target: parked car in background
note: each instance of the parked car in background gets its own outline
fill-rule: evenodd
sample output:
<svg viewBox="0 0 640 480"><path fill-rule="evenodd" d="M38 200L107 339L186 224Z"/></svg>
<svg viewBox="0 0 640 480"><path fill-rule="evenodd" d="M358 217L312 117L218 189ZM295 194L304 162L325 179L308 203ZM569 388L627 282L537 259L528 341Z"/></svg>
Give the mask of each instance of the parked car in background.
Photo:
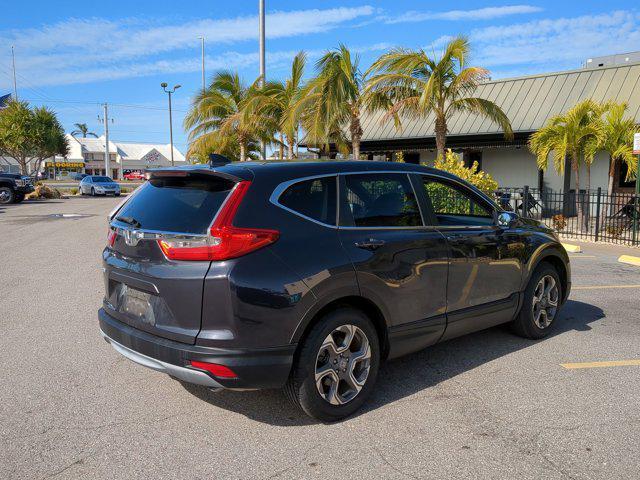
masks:
<svg viewBox="0 0 640 480"><path fill-rule="evenodd" d="M79 188L80 195L84 195L88 194L93 196L98 195L105 195L112 194L116 196L119 196L121 192L120 185L109 177L103 176L86 176L80 181Z"/></svg>
<svg viewBox="0 0 640 480"><path fill-rule="evenodd" d="M142 172L130 172L126 174L122 177L126 180L145 180L145 174Z"/></svg>
<svg viewBox="0 0 640 480"><path fill-rule="evenodd" d="M186 382L214 388L251 389L284 387L291 400L311 416L326 422L352 415L374 390L380 362L416 351L442 341L508 322L516 334L533 339L545 338L558 320L558 312L569 295L571 281L568 255L553 231L540 223L503 210L481 191L451 174L430 168L402 163L344 161L304 163L250 163L157 169L150 172L150 179L110 215L108 244L102 253L106 291L98 321L103 336L122 356Z"/></svg>
<svg viewBox="0 0 640 480"><path fill-rule="evenodd" d="M32 178L28 176L0 171L0 204L18 203L22 202L27 194L33 192L35 189Z"/></svg>
<svg viewBox="0 0 640 480"><path fill-rule="evenodd" d="M70 172L68 176L70 179L77 180L81 180L87 176L89 175L85 173L74 172Z"/></svg>

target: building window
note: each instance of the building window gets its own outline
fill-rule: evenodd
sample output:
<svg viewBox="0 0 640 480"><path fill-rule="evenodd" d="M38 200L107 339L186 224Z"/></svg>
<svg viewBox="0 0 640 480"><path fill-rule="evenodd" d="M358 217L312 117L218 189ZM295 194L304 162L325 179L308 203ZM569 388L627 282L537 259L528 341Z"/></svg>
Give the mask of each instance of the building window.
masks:
<svg viewBox="0 0 640 480"><path fill-rule="evenodd" d="M406 163L415 164L419 164L420 162L420 156L419 152L405 152L404 155L404 162Z"/></svg>
<svg viewBox="0 0 640 480"><path fill-rule="evenodd" d="M635 180L627 181L628 166L626 162L622 161L618 161L617 167L618 173L618 188L635 188Z"/></svg>
<svg viewBox="0 0 640 480"><path fill-rule="evenodd" d="M465 167L470 168L474 162L478 162L478 171L482 169L482 151L465 151L463 154L463 159Z"/></svg>

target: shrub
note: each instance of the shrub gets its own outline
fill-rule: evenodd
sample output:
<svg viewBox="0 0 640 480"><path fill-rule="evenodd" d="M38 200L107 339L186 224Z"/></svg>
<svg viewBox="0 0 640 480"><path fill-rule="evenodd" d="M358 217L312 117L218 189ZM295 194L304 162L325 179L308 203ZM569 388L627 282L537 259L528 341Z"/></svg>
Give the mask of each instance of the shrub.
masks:
<svg viewBox="0 0 640 480"><path fill-rule="evenodd" d="M498 183L487 173L478 169L478 163L474 162L469 168L465 167L463 160L459 156L448 149L444 159L438 158L434 164L435 168L451 173L467 181L491 197L498 188Z"/></svg>
<svg viewBox="0 0 640 480"><path fill-rule="evenodd" d="M71 195L75 195L79 194L79 188L75 188L75 187L70 189L70 193Z"/></svg>
<svg viewBox="0 0 640 480"><path fill-rule="evenodd" d="M606 234L610 237L616 239L620 237L621 237L625 230L625 227L622 225L607 225L605 229Z"/></svg>
<svg viewBox="0 0 640 480"><path fill-rule="evenodd" d="M130 193L131 191L131 189L129 188L121 188L121 193Z"/></svg>
<svg viewBox="0 0 640 480"><path fill-rule="evenodd" d="M566 227L567 221L563 214L557 214L552 217L553 226L556 231L561 231Z"/></svg>
<svg viewBox="0 0 640 480"><path fill-rule="evenodd" d="M29 199L57 199L62 197L61 193L58 189L52 188L46 185L39 182L35 188L35 191L29 194L26 198Z"/></svg>

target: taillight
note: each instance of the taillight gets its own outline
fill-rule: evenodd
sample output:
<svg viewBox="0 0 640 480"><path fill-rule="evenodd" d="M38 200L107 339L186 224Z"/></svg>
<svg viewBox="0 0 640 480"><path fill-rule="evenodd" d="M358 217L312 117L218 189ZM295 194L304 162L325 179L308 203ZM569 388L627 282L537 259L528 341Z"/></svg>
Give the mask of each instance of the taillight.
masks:
<svg viewBox="0 0 640 480"><path fill-rule="evenodd" d="M117 232L114 230L110 228L108 234L107 239L109 248L114 246L117 235Z"/></svg>
<svg viewBox="0 0 640 480"><path fill-rule="evenodd" d="M196 361L190 361L191 366L198 369L207 371L212 375L216 377L223 378L238 378L235 372L226 366L213 363Z"/></svg>
<svg viewBox="0 0 640 480"><path fill-rule="evenodd" d="M240 257L274 242L278 239L280 233L276 230L234 227L232 223L237 210L251 183L247 181L243 181L236 184L217 216L207 237L192 239L163 239L158 241L160 247L167 258L173 260L189 260L196 261L200 260L219 261Z"/></svg>

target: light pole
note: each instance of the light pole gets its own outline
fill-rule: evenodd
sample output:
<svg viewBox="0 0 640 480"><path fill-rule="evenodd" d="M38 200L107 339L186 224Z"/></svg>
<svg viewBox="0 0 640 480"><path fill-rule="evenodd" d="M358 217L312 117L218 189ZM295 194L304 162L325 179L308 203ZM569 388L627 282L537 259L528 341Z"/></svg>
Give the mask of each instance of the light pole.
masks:
<svg viewBox="0 0 640 480"><path fill-rule="evenodd" d="M265 0L259 0L259 42L260 74L261 77L260 86L263 87L265 83L266 79L265 56ZM266 161L266 145L263 140L261 143L261 149L262 159Z"/></svg>
<svg viewBox="0 0 640 480"><path fill-rule="evenodd" d="M206 37L202 36L201 37L197 37L201 40L201 49L202 77L202 87L203 93L206 89L205 84L205 38Z"/></svg>
<svg viewBox="0 0 640 480"><path fill-rule="evenodd" d="M164 82L160 85L168 95L169 107L169 115L170 137L171 161L171 165L174 166L173 138L172 133L172 107L171 96L177 89L181 87L179 84L174 86L172 90L167 90L168 83Z"/></svg>

